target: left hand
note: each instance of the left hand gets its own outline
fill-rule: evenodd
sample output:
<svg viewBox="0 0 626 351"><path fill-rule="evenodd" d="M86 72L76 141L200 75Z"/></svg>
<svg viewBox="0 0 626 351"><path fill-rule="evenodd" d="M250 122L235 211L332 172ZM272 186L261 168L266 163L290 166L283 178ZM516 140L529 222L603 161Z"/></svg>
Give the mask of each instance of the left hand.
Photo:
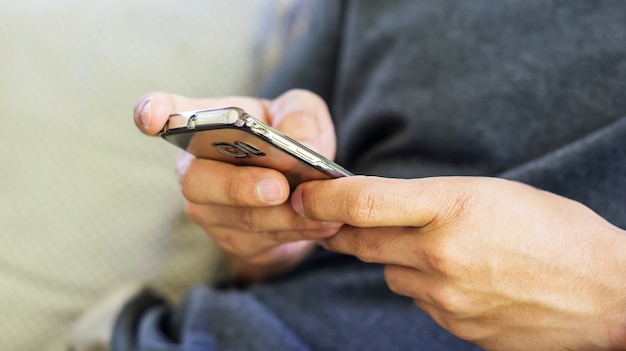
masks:
<svg viewBox="0 0 626 351"><path fill-rule="evenodd" d="M197 158L186 152L182 152L176 167L185 201L185 210L191 220L199 225L214 241L221 250L235 279L244 282L258 282L287 272L308 255L316 246L315 239L333 235L341 224L311 221L295 213L288 202L290 190L287 178L277 170L263 167L237 166L209 159ZM309 91L291 90L272 100L264 100L247 97L230 97L194 99L172 94L154 93L147 95L136 105L134 117L137 127L145 134L156 135L161 131L170 114L182 111L229 106L239 106L257 118L285 133L301 143L305 143L326 157L333 158L335 151L335 139L334 128L326 103L318 96Z"/></svg>
<svg viewBox="0 0 626 351"><path fill-rule="evenodd" d="M296 211L313 220L347 223L336 235L323 241L330 250L353 255L364 261L385 264L385 277L390 290L410 297L437 322L452 333L490 350L626 349L626 236L624 231L612 225L582 204L520 183L493 178L453 177L404 180L356 176L327 181L315 181L301 184L292 195L292 205Z"/></svg>

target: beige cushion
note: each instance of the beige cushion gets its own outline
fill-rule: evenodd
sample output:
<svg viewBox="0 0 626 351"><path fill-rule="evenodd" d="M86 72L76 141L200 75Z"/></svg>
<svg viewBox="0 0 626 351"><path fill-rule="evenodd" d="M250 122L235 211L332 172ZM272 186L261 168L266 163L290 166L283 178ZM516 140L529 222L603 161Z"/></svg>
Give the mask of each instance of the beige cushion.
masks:
<svg viewBox="0 0 626 351"><path fill-rule="evenodd" d="M0 73L1 140L0 223L0 332L3 350L21 351L40 350L63 350L63 338L78 315L117 287L132 281L148 281L175 298L189 286L210 278L216 263L215 250L206 236L185 218L173 168L177 150L161 140L141 135L132 124L132 109L136 100L147 91L169 91L191 96L203 96L252 93L259 74L254 68L259 56L258 19L269 3L254 0L236 1L118 1L39 0L5 2L0 13Z"/></svg>

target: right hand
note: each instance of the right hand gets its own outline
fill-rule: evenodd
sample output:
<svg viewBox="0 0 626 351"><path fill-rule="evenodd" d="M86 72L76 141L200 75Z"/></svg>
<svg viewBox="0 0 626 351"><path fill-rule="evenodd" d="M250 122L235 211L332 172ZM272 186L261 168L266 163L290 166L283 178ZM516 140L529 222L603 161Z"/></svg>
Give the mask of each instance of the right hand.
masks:
<svg viewBox="0 0 626 351"><path fill-rule="evenodd" d="M238 278L250 281L258 281L287 271L306 256L315 247L315 240L334 235L340 227L340 223L324 223L311 220L296 213L288 201L290 193L288 182L280 172L266 168L236 166L216 161L197 158L183 151L178 159L176 167L182 190L186 200L186 211L189 217L209 234L223 251L234 273ZM334 129L327 106L321 98L311 92L300 90L292 90L271 101L244 97L231 97L212 99L191 99L180 96L161 93L154 93L144 96L135 107L134 117L137 127L146 134L155 135L160 132L170 114L191 110L235 106L240 107L252 115L330 159L334 157L336 144Z"/></svg>

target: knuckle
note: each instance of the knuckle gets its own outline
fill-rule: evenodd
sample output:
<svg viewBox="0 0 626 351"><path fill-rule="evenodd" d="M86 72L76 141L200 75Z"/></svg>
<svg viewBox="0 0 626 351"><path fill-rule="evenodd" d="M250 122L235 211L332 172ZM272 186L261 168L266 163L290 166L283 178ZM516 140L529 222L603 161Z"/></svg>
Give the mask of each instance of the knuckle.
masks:
<svg viewBox="0 0 626 351"><path fill-rule="evenodd" d="M371 237L368 235L361 234L355 230L354 233L354 240L351 241L352 248L351 249L355 256L359 258L362 262L371 263L376 261L376 259L380 257L380 249L376 242L369 239Z"/></svg>
<svg viewBox="0 0 626 351"><path fill-rule="evenodd" d="M446 240L441 240L436 243L429 245L428 249L423 250L422 255L423 262L429 270L437 273L447 278L455 278L468 272L468 264L466 255L458 245Z"/></svg>
<svg viewBox="0 0 626 351"><path fill-rule="evenodd" d="M478 197L475 192L471 191L464 191L454 198L451 206L452 212L452 218L456 221L463 219L468 215L473 208L476 208L476 203Z"/></svg>
<svg viewBox="0 0 626 351"><path fill-rule="evenodd" d="M446 312L448 314L460 317L466 316L471 308L471 305L466 297L451 285L445 285L443 286L432 290L429 294L429 298L432 304L436 306L438 310Z"/></svg>
<svg viewBox="0 0 626 351"><path fill-rule="evenodd" d="M480 186L477 181L471 182L466 180L461 187L456 187L456 191L454 191L452 198L447 201L445 209L441 213L440 219L441 219L446 223L457 223L462 222L466 223L467 220L470 220L475 208L480 208L481 190Z"/></svg>
<svg viewBox="0 0 626 351"><path fill-rule="evenodd" d="M397 266L390 265L386 265L384 269L384 277L387 284L390 290L395 293L399 295L406 296L410 296L409 284L410 280L406 278L401 267Z"/></svg>
<svg viewBox="0 0 626 351"><path fill-rule="evenodd" d="M239 218L238 223L239 228L245 231L252 232L257 231L259 226L258 222L257 213L254 208L240 208Z"/></svg>
<svg viewBox="0 0 626 351"><path fill-rule="evenodd" d="M242 185L239 181L242 172L246 172L246 168L239 169L240 173L235 177L225 177L221 186L222 190L223 189L226 202L234 204L247 203L254 198L252 193L246 191L247 187Z"/></svg>
<svg viewBox="0 0 626 351"><path fill-rule="evenodd" d="M346 202L347 216L349 221L357 225L360 224L366 224L374 220L381 210L382 198L382 194L380 191L366 187L360 187L360 188L353 190L347 192Z"/></svg>

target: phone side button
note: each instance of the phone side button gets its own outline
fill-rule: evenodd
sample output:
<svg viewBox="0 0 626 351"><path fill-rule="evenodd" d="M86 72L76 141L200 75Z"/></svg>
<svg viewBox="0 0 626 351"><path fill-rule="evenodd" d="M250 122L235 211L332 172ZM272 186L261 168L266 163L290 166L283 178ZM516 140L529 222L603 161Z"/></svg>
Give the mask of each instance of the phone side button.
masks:
<svg viewBox="0 0 626 351"><path fill-rule="evenodd" d="M299 148L297 148L296 151L297 154L302 158L308 162L309 162L313 164L319 163L320 160Z"/></svg>

